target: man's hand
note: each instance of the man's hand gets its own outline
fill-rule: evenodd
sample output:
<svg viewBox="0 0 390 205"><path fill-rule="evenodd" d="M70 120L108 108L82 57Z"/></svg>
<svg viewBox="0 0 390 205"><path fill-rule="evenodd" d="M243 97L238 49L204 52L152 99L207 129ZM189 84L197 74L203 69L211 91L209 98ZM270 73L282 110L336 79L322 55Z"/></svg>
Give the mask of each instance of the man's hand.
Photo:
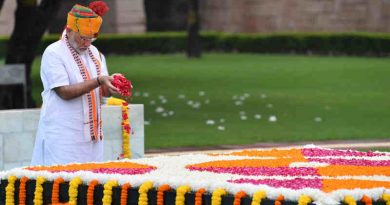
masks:
<svg viewBox="0 0 390 205"><path fill-rule="evenodd" d="M113 76L118 74L114 74L110 76L99 76L98 79L101 84L101 88L103 89L103 95L107 97L113 94L120 94L120 93L119 89L113 86L111 82L114 80Z"/></svg>

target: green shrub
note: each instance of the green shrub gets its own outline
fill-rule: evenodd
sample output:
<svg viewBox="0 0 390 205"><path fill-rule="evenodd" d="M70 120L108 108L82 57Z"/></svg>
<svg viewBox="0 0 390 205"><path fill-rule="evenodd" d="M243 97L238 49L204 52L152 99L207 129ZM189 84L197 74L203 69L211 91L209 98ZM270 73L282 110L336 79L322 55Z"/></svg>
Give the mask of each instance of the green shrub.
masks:
<svg viewBox="0 0 390 205"><path fill-rule="evenodd" d="M390 34L370 33L275 33L265 34L261 33L251 34L239 33L235 34L229 33L203 32L201 35L201 42L203 51L226 52L261 53L290 53L313 54L355 55L370 55L381 56L390 54ZM111 34L101 35L94 45L98 47L100 51L106 54L123 54L162 53L185 52L187 44L186 33L182 32L164 32L160 33L130 34ZM36 53L41 54L49 44L59 39L59 35L50 35L44 37ZM8 38L0 37L0 58L5 55L6 45Z"/></svg>

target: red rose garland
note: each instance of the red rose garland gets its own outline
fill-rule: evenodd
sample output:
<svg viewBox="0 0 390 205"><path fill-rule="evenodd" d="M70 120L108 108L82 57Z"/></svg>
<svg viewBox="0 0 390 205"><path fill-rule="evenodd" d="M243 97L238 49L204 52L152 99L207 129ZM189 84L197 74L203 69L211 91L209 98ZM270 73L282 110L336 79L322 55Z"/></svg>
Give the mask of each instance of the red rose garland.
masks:
<svg viewBox="0 0 390 205"><path fill-rule="evenodd" d="M120 92L122 96L127 97L131 97L132 93L131 90L133 87L130 81L126 79L123 75L115 75L113 76L114 80L110 83L112 83L112 85L119 89Z"/></svg>

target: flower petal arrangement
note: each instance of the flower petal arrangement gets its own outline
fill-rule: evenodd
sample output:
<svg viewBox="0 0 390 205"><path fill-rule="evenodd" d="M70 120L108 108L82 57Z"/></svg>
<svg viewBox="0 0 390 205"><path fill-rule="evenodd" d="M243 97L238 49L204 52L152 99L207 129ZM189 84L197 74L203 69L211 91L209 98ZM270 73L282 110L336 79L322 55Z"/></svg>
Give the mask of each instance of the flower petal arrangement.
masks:
<svg viewBox="0 0 390 205"><path fill-rule="evenodd" d="M114 80L111 82L114 87L118 88L120 92L123 97L131 97L132 95L131 89L133 88L131 82L122 75L115 75L113 76Z"/></svg>
<svg viewBox="0 0 390 205"><path fill-rule="evenodd" d="M298 204L307 204L330 205L344 203L353 204L358 202L364 204L390 204L390 153L384 152L362 152L350 150L334 150L308 145L303 147L281 149L243 150L232 152L209 154L191 154L172 156L159 156L132 160L126 159L101 163L72 164L57 166L43 166L18 168L0 173L1 182L9 182L6 188L6 201L0 201L12 203L17 195L15 189L15 176L18 180L25 178L36 180L40 177L53 181L60 178L67 182L71 182L77 179L86 186L90 184L97 185L91 181L97 181L103 186L115 181L110 187L106 188L104 202L111 202L112 194L111 189L115 187L127 187L122 192L123 196L115 197L123 200L117 204L122 204L126 202L129 187L139 191L138 204L146 205L149 203L165 203L161 195L171 189L176 196L172 203L179 203L202 204L205 196L209 196L212 203L222 205L227 201L222 198L231 196L234 204L241 204L251 202L250 204L258 204L265 200L273 200L275 204L282 204L288 201ZM152 202L147 190L155 190L157 198ZM69 189L69 195L74 196L74 186ZM187 198L187 193L193 193L194 198ZM0 193L2 192L0 183Z"/></svg>

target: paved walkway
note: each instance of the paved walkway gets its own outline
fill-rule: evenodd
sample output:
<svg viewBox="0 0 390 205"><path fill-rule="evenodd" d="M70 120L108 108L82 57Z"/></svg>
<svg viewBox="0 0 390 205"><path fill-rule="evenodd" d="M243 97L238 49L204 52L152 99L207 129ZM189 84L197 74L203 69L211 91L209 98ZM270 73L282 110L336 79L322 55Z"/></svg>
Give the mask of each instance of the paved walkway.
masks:
<svg viewBox="0 0 390 205"><path fill-rule="evenodd" d="M224 145L212 147L200 148L180 148L158 149L151 149L146 151L145 156L147 157L159 155L163 154L166 155L175 155L193 153L213 153L247 149L272 148L284 148L300 146L311 144L318 146L329 148L340 149L359 149L382 148L390 148L390 139L385 140L344 140L322 141L317 141L315 142L311 141L305 142L283 143L259 143L248 145Z"/></svg>

